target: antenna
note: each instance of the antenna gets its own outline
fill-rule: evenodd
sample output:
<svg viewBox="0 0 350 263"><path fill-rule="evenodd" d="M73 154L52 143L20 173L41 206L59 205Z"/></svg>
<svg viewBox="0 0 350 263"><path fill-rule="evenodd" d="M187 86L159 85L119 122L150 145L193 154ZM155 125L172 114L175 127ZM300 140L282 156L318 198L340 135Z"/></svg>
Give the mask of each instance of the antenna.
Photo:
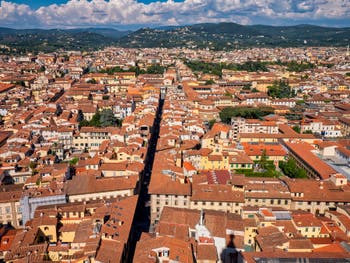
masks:
<svg viewBox="0 0 350 263"><path fill-rule="evenodd" d="M200 225L204 225L204 213L203 209L201 209L200 218Z"/></svg>

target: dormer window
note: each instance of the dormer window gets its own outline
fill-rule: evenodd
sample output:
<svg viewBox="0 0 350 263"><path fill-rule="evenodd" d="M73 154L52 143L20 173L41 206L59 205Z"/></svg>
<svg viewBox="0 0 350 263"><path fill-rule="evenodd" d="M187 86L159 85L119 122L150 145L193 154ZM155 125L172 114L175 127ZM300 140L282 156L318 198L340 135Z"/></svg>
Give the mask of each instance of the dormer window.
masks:
<svg viewBox="0 0 350 263"><path fill-rule="evenodd" d="M163 250L163 256L165 257L169 257L169 250Z"/></svg>
<svg viewBox="0 0 350 263"><path fill-rule="evenodd" d="M165 247L160 247L162 248L159 248L152 250L157 256L159 258L168 258L170 254L170 252L169 248Z"/></svg>

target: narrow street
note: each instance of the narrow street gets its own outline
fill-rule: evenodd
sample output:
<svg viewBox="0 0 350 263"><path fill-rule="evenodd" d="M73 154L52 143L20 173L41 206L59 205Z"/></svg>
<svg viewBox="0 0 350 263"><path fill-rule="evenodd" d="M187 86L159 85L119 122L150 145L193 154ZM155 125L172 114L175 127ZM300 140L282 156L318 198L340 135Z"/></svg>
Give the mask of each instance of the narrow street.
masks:
<svg viewBox="0 0 350 263"><path fill-rule="evenodd" d="M133 262L133 258L137 241L140 239L142 232L149 232L150 224L150 207L149 205L150 197L148 193L148 186L150 182L150 178L152 171L155 153L159 134L162 111L164 103L164 99L162 96L159 101L159 104L150 139L146 158L144 171L140 179L140 186L139 197L134 219L132 228L131 233L131 240L127 254L127 258L126 262Z"/></svg>

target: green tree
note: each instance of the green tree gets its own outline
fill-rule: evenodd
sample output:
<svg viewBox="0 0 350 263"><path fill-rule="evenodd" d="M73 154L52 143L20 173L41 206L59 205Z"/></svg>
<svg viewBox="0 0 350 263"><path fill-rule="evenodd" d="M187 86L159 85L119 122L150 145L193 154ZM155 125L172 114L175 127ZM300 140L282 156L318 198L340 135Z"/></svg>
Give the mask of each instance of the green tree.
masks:
<svg viewBox="0 0 350 263"><path fill-rule="evenodd" d="M81 120L79 124L80 127L88 126L97 127L103 127L114 126L121 127L122 125L123 120L121 119L117 119L114 115L111 109L105 109L100 112L96 112L90 121L88 121L84 119Z"/></svg>
<svg viewBox="0 0 350 263"><path fill-rule="evenodd" d="M100 124L102 127L113 126L116 124L116 118L113 113L114 112L110 109L104 109L100 114Z"/></svg>
<svg viewBox="0 0 350 263"><path fill-rule="evenodd" d="M298 167L293 159L289 158L287 162L283 161L281 161L279 162L279 166L283 173L287 176L293 178L307 178L307 175L305 170Z"/></svg>
<svg viewBox="0 0 350 263"><path fill-rule="evenodd" d="M34 170L37 166L37 163L32 161L31 161L29 165L29 167L33 172Z"/></svg>
<svg viewBox="0 0 350 263"><path fill-rule="evenodd" d="M89 123L89 126L100 127L101 127L100 119L101 117L100 113L97 111L93 116Z"/></svg>
<svg viewBox="0 0 350 263"><path fill-rule="evenodd" d="M76 165L78 163L79 159L76 157L75 157L69 161L69 164L72 166Z"/></svg>
<svg viewBox="0 0 350 263"><path fill-rule="evenodd" d="M149 74L163 74L165 69L166 68L158 64L154 64L156 65L153 65L147 68L146 73Z"/></svg>
<svg viewBox="0 0 350 263"><path fill-rule="evenodd" d="M226 91L224 95L224 96L232 98L232 94L230 92Z"/></svg>
<svg viewBox="0 0 350 263"><path fill-rule="evenodd" d="M293 130L298 133L301 133L301 129L299 125L296 125L292 127Z"/></svg>
<svg viewBox="0 0 350 263"><path fill-rule="evenodd" d="M93 79L89 79L87 82L87 83L92 84L97 84L97 83L96 79L92 78Z"/></svg>
<svg viewBox="0 0 350 263"><path fill-rule="evenodd" d="M205 85L210 85L215 84L215 81L212 79L208 80L205 82Z"/></svg>
<svg viewBox="0 0 350 263"><path fill-rule="evenodd" d="M210 120L209 121L209 129L211 129L216 122L216 120L214 119Z"/></svg>
<svg viewBox="0 0 350 263"><path fill-rule="evenodd" d="M242 90L246 90L247 91L251 90L252 84L250 83L246 84L242 87Z"/></svg>
<svg viewBox="0 0 350 263"><path fill-rule="evenodd" d="M296 61L291 61L286 64L287 66L287 70L291 72L302 72L311 69L315 68L315 65L309 62L303 62L299 63Z"/></svg>
<svg viewBox="0 0 350 263"><path fill-rule="evenodd" d="M272 97L275 98L287 98L294 97L295 95L288 83L289 82L287 82L283 80L278 80L280 81L274 81L273 85L271 86L267 86L268 90L267 94Z"/></svg>
<svg viewBox="0 0 350 263"><path fill-rule="evenodd" d="M90 126L90 122L84 119L80 121L79 124L80 127Z"/></svg>
<svg viewBox="0 0 350 263"><path fill-rule="evenodd" d="M314 133L310 130L307 130L302 133L304 134L312 134Z"/></svg>
<svg viewBox="0 0 350 263"><path fill-rule="evenodd" d="M251 107L246 107L242 106L240 107L225 107L219 114L222 122L230 124L231 122L231 118L234 117L241 117L251 119L260 118L267 115L274 113L274 109L270 107L259 107L255 108Z"/></svg>
<svg viewBox="0 0 350 263"><path fill-rule="evenodd" d="M266 170L267 170L268 166L268 159L266 151L266 149L264 149L261 156L259 161L258 163L261 169Z"/></svg>

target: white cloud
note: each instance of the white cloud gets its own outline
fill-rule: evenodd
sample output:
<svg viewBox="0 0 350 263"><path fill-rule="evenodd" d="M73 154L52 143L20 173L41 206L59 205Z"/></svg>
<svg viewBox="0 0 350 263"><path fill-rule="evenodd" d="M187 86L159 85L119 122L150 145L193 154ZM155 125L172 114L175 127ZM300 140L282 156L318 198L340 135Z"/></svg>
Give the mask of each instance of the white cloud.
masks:
<svg viewBox="0 0 350 263"><path fill-rule="evenodd" d="M45 6L35 10L24 4L17 4L7 1L0 1L0 25L16 27L67 27L117 25L173 25L190 24L204 22L217 22L228 21L244 24L256 23L258 16L261 21L274 19L282 24L286 19L292 19L297 22L306 20L310 23L323 23L328 19L343 19L345 24L349 24L350 12L350 0L288 0L284 1L276 0L186 0L182 2L175 2L171 0L164 2L154 2L146 5L135 0L70 0L66 4Z"/></svg>

